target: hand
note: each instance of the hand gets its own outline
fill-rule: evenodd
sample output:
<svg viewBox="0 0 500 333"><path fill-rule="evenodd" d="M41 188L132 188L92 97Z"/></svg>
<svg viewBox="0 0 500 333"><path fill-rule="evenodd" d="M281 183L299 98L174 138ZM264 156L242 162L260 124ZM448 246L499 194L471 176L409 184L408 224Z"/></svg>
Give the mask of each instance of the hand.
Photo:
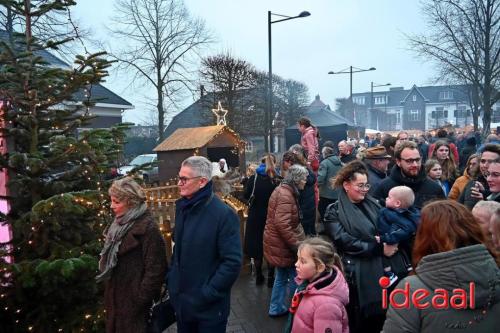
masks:
<svg viewBox="0 0 500 333"><path fill-rule="evenodd" d="M389 244L384 243L383 245L384 247L383 252L385 256L390 257L394 255L398 250L398 244L391 245Z"/></svg>
<svg viewBox="0 0 500 333"><path fill-rule="evenodd" d="M471 196L472 198L480 200L484 200L483 194L482 192L484 191L484 187L481 183L476 181L474 186L472 187L471 192Z"/></svg>

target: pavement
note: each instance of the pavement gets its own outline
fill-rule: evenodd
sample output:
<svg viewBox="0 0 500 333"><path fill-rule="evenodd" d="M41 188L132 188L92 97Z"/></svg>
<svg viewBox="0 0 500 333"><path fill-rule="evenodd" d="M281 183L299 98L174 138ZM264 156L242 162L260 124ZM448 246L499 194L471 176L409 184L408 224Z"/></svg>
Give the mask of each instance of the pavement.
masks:
<svg viewBox="0 0 500 333"><path fill-rule="evenodd" d="M231 309L226 332L229 333L248 333L252 332L273 333L283 332L287 317L271 318L267 314L270 296L272 289L267 287L267 279L265 284L258 286L255 285L255 278L248 269L243 269L238 279L232 289L231 298ZM163 333L172 333L177 332L175 323ZM263 273L266 277L266 272Z"/></svg>

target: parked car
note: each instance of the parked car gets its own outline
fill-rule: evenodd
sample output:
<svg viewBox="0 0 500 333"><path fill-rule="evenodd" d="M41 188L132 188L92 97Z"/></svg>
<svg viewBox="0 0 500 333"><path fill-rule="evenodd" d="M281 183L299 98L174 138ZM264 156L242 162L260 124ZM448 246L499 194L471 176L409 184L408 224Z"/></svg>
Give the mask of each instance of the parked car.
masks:
<svg viewBox="0 0 500 333"><path fill-rule="evenodd" d="M156 165L157 159L157 154L143 154L134 158L128 165L118 168L118 175L125 175L136 172L141 177L142 177L145 183L158 183L159 181L158 166Z"/></svg>

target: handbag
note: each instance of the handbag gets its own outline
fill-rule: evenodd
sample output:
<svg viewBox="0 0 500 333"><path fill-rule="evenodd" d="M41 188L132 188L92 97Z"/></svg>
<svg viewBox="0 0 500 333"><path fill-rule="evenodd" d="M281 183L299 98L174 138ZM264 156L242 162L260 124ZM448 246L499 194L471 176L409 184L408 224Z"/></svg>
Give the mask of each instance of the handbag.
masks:
<svg viewBox="0 0 500 333"><path fill-rule="evenodd" d="M255 173L254 181L251 195L247 202L249 208L251 206L254 201L255 197L254 194L255 190L256 182L258 175L259 174Z"/></svg>
<svg viewBox="0 0 500 333"><path fill-rule="evenodd" d="M148 321L148 325L147 330L148 333L161 333L171 325L176 322L176 318L175 311L170 301L168 290L164 285L162 296L158 302L154 302L150 310L150 317Z"/></svg>

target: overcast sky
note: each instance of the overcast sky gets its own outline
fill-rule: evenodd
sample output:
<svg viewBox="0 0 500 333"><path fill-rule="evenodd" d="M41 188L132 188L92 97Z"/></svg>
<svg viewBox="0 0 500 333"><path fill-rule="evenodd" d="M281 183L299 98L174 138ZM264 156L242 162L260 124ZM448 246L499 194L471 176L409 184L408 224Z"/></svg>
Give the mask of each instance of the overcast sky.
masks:
<svg viewBox="0 0 500 333"><path fill-rule="evenodd" d="M431 64L424 64L409 51L403 34L423 32L426 28L419 1L383 0L251 0L184 0L192 15L203 18L218 40L206 55L229 51L235 56L246 60L261 70L268 71L267 11L294 16L307 9L312 16L278 23L272 25L273 72L285 78L303 82L308 86L311 102L318 93L324 102L334 108L336 98L349 96L349 74L337 75L328 75L328 70L340 71L352 66L365 69L376 66L376 71L353 74L353 93L370 91L371 80L377 84L390 83L394 86L409 88L414 84L420 86L430 84L434 73ZM90 27L102 40L107 37L103 27L113 12L113 0L79 0L74 12L81 22ZM135 122L145 119L145 106L141 102L141 96L137 96L132 89L125 89L126 78L118 79L113 75L105 85L134 104L136 109L125 112L125 120ZM190 99L184 104L188 105L194 101Z"/></svg>

